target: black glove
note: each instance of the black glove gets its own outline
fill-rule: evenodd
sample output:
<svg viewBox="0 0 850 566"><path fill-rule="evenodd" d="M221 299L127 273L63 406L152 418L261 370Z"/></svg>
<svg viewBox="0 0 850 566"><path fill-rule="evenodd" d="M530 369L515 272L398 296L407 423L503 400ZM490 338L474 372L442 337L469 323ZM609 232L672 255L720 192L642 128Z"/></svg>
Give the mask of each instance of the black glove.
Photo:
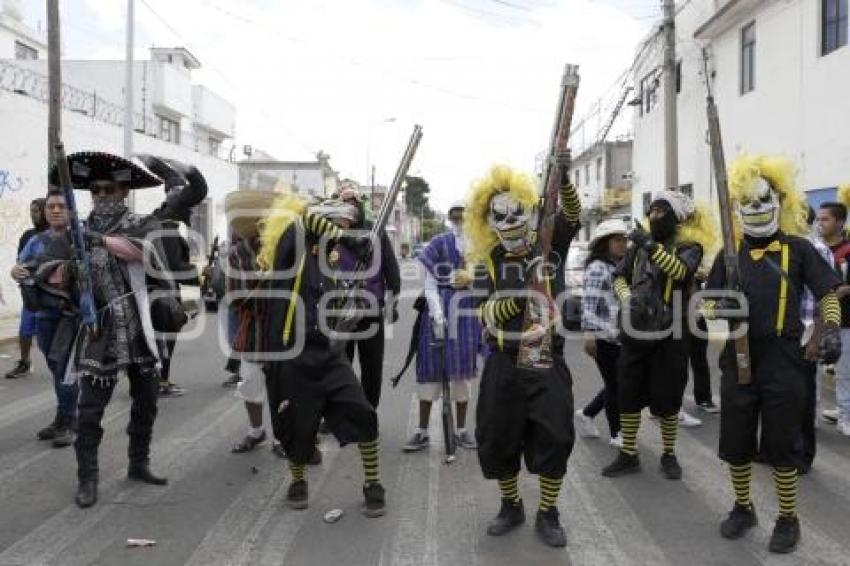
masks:
<svg viewBox="0 0 850 566"><path fill-rule="evenodd" d="M629 233L628 238L630 240L634 243L637 248L646 250L647 251L651 251L655 244L651 236L640 224L636 224L635 228Z"/></svg>
<svg viewBox="0 0 850 566"><path fill-rule="evenodd" d="M726 320L732 322L738 322L746 320L749 316L746 312L741 310L741 305L739 300L732 297L726 296L715 300L713 308L716 314L715 318ZM719 313L719 311L733 311L726 313Z"/></svg>
<svg viewBox="0 0 850 566"><path fill-rule="evenodd" d="M819 358L822 364L833 364L837 362L841 356L842 350L842 343L839 328L834 326L827 326L823 329L819 349Z"/></svg>
<svg viewBox="0 0 850 566"><path fill-rule="evenodd" d="M149 169L163 180L166 193L166 199L164 205L154 213L160 220L169 219L179 220L188 224L192 208L204 200L208 192L208 186L203 176L197 168L175 160L162 158L146 154L137 154L137 158Z"/></svg>

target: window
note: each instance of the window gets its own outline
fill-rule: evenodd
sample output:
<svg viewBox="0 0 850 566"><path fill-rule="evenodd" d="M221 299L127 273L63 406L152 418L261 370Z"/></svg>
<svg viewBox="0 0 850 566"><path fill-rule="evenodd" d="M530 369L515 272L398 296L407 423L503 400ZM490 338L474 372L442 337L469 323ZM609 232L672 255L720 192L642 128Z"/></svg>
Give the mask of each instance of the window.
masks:
<svg viewBox="0 0 850 566"><path fill-rule="evenodd" d="M821 32L822 42L821 54L826 55L848 44L848 4L848 0L821 0L822 18Z"/></svg>
<svg viewBox="0 0 850 566"><path fill-rule="evenodd" d="M158 117L159 125L159 138L165 141L177 144L180 140L180 125L178 121L161 116Z"/></svg>
<svg viewBox="0 0 850 566"><path fill-rule="evenodd" d="M654 71L640 81L641 105L641 115L648 114L657 106L657 93L658 81Z"/></svg>
<svg viewBox="0 0 850 566"><path fill-rule="evenodd" d="M602 179L602 169L603 161L602 157L598 157L596 160L596 180L598 184Z"/></svg>
<svg viewBox="0 0 850 566"><path fill-rule="evenodd" d="M209 139L209 154L214 156L218 156L221 146L221 140L217 138L211 137Z"/></svg>
<svg viewBox="0 0 850 566"><path fill-rule="evenodd" d="M575 186L578 187L580 183L580 169L576 169L575 172Z"/></svg>
<svg viewBox="0 0 850 566"><path fill-rule="evenodd" d="M755 87L755 49L756 43L755 26L755 22L751 22L741 29L741 61L740 90L742 95L753 91Z"/></svg>
<svg viewBox="0 0 850 566"><path fill-rule="evenodd" d="M689 183L688 184L680 185L679 187L679 191L683 194L692 199L693 199L693 184Z"/></svg>
<svg viewBox="0 0 850 566"><path fill-rule="evenodd" d="M15 41L15 59L20 60L38 60L38 52L36 49L29 46L19 41Z"/></svg>
<svg viewBox="0 0 850 566"><path fill-rule="evenodd" d="M585 185L589 185L591 177L590 176L590 164L586 164L584 168L584 171Z"/></svg>
<svg viewBox="0 0 850 566"><path fill-rule="evenodd" d="M675 72L676 90L676 94L681 93L682 79L682 62L680 59L676 64Z"/></svg>
<svg viewBox="0 0 850 566"><path fill-rule="evenodd" d="M644 192L642 196L643 200L643 216L647 216L649 213L650 205L652 201L652 192Z"/></svg>

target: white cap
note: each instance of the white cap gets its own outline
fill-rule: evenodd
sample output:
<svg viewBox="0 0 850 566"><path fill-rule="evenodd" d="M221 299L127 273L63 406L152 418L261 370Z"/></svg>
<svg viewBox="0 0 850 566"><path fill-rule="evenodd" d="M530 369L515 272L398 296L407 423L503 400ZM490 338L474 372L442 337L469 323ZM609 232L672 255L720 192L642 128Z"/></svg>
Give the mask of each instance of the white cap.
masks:
<svg viewBox="0 0 850 566"><path fill-rule="evenodd" d="M449 214L452 210L459 209L463 210L467 207L465 201L461 200L457 200L452 203L448 209Z"/></svg>
<svg viewBox="0 0 850 566"><path fill-rule="evenodd" d="M599 223L589 243L591 247L600 239L609 236L617 234L626 235L630 231L628 226L624 220L620 218L612 218Z"/></svg>

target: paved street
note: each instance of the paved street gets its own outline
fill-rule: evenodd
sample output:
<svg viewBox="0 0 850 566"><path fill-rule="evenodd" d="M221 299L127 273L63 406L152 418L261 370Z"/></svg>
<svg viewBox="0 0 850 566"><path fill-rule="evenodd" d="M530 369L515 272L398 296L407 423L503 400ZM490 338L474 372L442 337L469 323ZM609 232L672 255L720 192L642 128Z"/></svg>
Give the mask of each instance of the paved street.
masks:
<svg viewBox="0 0 850 566"><path fill-rule="evenodd" d="M75 463L72 449L55 450L35 440L35 431L51 419L55 400L39 355L33 377L0 383L0 565L23 564L160 564L414 565L647 564L657 565L700 564L850 564L850 442L839 437L833 427L821 424L819 451L813 472L801 481L803 540L797 553L789 557L768 556L766 545L776 509L768 468L757 468L753 491L762 523L744 541L730 542L720 538L716 526L733 501L724 468L716 456L717 416L707 416L705 427L681 431L677 451L685 471L683 482L665 481L655 468L661 445L656 425L643 422L640 446L645 471L619 480L602 479L598 470L612 458L615 450L600 440L578 439L559 504L569 540L566 550L547 549L533 535L533 510L537 501L536 481L520 476L531 523L499 540L484 534L485 524L498 509L497 485L482 480L474 452L463 452L452 466L442 464L438 413L434 411L431 451L410 455L401 454L401 446L413 427L412 371L397 390L385 387L381 406L382 474L388 494L388 514L382 519L366 519L359 513L362 475L355 447L340 450L330 438L323 438L324 465L307 471L312 495L308 511L293 511L282 505L289 473L284 463L270 452L268 442L251 455L231 455L229 446L244 433L246 418L241 404L219 384L224 377L213 315L207 315L201 337L178 346L174 375L187 389L186 397L162 400L154 437L152 468L171 479L165 489L126 482L126 428L129 406L124 382L107 411L101 457L101 503L85 511L74 506ZM572 344L567 358L574 377L577 402L586 401L602 382L587 358ZM385 376L399 367L408 341L412 316L409 303L402 308L403 320L389 345ZM125 548L126 538L156 539L155 548ZM322 515L334 507L346 512L337 524L324 524ZM2 372L14 362L2 359Z"/></svg>

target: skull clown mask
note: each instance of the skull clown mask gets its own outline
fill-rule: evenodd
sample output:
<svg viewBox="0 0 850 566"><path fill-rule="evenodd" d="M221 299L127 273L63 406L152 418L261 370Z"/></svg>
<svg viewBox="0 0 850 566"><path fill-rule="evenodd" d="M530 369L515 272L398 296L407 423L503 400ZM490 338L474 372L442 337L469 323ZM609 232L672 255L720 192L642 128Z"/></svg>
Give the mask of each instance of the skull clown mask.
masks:
<svg viewBox="0 0 850 566"><path fill-rule="evenodd" d="M490 200L487 219L489 225L497 235L503 247L510 253L520 254L529 251L533 243L533 236L530 225L534 217L534 210L524 206L511 192L501 192L494 195Z"/></svg>
<svg viewBox="0 0 850 566"><path fill-rule="evenodd" d="M744 233L748 236L756 238L769 237L776 233L779 228L780 212L780 196L767 180L762 177L757 177L754 189L751 193L742 196L737 204L736 211Z"/></svg>

